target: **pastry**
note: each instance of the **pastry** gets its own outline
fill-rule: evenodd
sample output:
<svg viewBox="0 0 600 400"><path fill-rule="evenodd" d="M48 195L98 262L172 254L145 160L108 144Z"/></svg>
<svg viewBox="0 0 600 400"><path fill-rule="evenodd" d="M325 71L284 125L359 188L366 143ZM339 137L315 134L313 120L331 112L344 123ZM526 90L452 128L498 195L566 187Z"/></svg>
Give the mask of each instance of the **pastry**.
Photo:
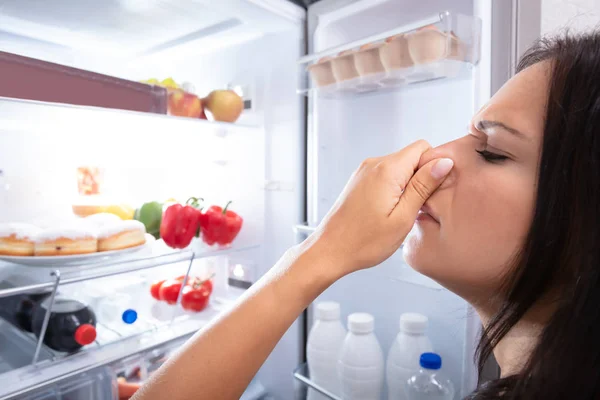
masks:
<svg viewBox="0 0 600 400"><path fill-rule="evenodd" d="M355 65L358 72L361 76L385 72L385 70L380 57L380 51L383 45L382 43L375 44L369 43L361 46L359 51L355 53Z"/></svg>
<svg viewBox="0 0 600 400"><path fill-rule="evenodd" d="M333 74L337 82L340 82L358 77L359 75L355 65L355 53L351 50L347 50L342 52L335 58L331 62Z"/></svg>
<svg viewBox="0 0 600 400"><path fill-rule="evenodd" d="M97 237L95 232L87 227L80 225L67 226L67 227L47 229L39 233L35 239L34 254L37 256L58 256L93 253L97 251Z"/></svg>
<svg viewBox="0 0 600 400"><path fill-rule="evenodd" d="M332 69L331 61L331 57L326 57L319 60L315 63L307 67L307 68L311 75L312 79L318 87L327 86L332 84L336 82Z"/></svg>
<svg viewBox="0 0 600 400"><path fill-rule="evenodd" d="M421 28L407 37L410 56L414 60L415 64L424 64L446 59L464 60L466 55L466 49L464 43L457 38L453 33L444 33L432 25Z"/></svg>
<svg viewBox="0 0 600 400"><path fill-rule="evenodd" d="M98 239L98 251L107 251L124 249L141 245L146 242L146 232L144 224L136 220L129 220L127 221L122 221L104 226L99 230Z"/></svg>
<svg viewBox="0 0 600 400"><path fill-rule="evenodd" d="M42 230L37 227L29 224L17 223L9 223L5 224L0 224L0 255L15 256L32 256L34 253L34 244L35 236Z"/></svg>
<svg viewBox="0 0 600 400"><path fill-rule="evenodd" d="M382 63L386 70L388 71L405 68L412 66L413 62L409 52L408 42L406 36L402 34L393 36L386 39L386 44L380 49L381 59Z"/></svg>

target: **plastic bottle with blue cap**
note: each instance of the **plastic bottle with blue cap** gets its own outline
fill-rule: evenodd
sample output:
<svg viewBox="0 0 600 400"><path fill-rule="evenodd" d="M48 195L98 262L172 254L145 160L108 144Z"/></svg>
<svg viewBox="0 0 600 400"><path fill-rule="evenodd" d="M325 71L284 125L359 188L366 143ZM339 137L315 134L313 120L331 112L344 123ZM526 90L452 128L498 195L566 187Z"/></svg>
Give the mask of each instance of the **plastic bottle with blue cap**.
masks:
<svg viewBox="0 0 600 400"><path fill-rule="evenodd" d="M420 364L421 368L417 374L412 376L407 382L406 389L409 400L453 400L455 392L453 383L440 372L442 365L442 359L437 353L423 353L420 358Z"/></svg>
<svg viewBox="0 0 600 400"><path fill-rule="evenodd" d="M424 315L416 313L403 313L400 318L400 331L393 343L389 352L386 365L386 378L388 390L388 400L406 400L407 396L405 386L408 379L419 371L420 367L419 360L422 353L429 352L433 352L432 344L426 335L428 323L428 318Z"/></svg>
<svg viewBox="0 0 600 400"><path fill-rule="evenodd" d="M97 305L97 313L99 317L99 321L111 324L113 326L116 324L123 324L130 325L135 323L138 319L138 313L136 303L131 295L121 293L115 293L110 297L106 297L100 300Z"/></svg>

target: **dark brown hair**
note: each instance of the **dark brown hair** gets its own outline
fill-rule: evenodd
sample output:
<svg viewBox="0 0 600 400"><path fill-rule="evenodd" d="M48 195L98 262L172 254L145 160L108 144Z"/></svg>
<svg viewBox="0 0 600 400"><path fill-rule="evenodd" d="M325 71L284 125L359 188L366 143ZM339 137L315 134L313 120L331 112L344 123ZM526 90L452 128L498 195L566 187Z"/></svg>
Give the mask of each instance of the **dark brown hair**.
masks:
<svg viewBox="0 0 600 400"><path fill-rule="evenodd" d="M506 282L503 304L484 330L478 349L479 372L495 346L525 314L548 292L557 293L554 312L544 329L535 348L520 373L486 383L478 388L468 399L600 399L600 30L585 34L573 35L566 33L556 37L542 39L525 54L518 66L519 71L544 60L551 64L550 84L538 180L535 211L528 237Z"/></svg>

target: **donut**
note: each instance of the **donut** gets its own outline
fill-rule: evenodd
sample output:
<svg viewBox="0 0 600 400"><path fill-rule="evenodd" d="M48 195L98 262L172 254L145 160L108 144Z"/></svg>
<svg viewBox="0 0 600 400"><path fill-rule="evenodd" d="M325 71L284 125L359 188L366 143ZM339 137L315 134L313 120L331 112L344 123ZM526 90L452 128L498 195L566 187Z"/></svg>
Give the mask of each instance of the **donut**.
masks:
<svg viewBox="0 0 600 400"><path fill-rule="evenodd" d="M58 228L52 228L42 231L36 236L35 241L34 252L35 256L60 256L82 254L87 254L97 252L97 236L95 232L87 227L79 225L73 225L68 227Z"/></svg>
<svg viewBox="0 0 600 400"><path fill-rule="evenodd" d="M129 220L125 221L120 221L116 223L107 225L100 229L98 236L98 251L104 251L119 250L137 246L144 244L147 241L145 236L146 232L144 224L136 220Z"/></svg>
<svg viewBox="0 0 600 400"><path fill-rule="evenodd" d="M32 256L34 253L34 242L36 235L42 230L39 228L30 224L16 223L9 223L5 224L0 224L0 255L15 256Z"/></svg>

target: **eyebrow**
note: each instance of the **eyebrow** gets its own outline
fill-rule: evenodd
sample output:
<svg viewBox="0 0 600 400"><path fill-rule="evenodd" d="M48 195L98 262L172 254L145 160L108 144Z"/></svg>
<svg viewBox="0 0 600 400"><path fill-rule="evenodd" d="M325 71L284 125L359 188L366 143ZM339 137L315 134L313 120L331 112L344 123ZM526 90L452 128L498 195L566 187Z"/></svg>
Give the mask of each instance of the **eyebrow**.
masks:
<svg viewBox="0 0 600 400"><path fill-rule="evenodd" d="M521 132L503 123L498 121L485 120L481 120L476 124L476 129L485 133L489 130L494 128L498 128L502 129L523 139L526 139L526 136Z"/></svg>

